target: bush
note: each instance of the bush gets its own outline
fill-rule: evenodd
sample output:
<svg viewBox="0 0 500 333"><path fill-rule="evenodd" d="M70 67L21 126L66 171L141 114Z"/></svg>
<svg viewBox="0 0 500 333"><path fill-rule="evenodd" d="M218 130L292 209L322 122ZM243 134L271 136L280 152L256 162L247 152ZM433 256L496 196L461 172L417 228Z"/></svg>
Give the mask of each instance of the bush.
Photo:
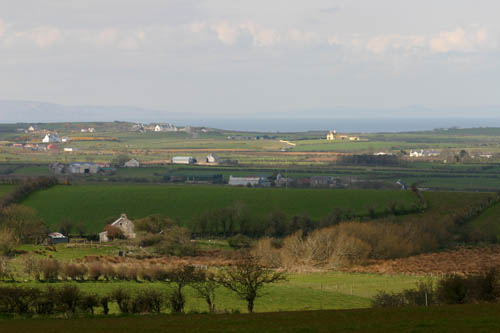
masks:
<svg viewBox="0 0 500 333"><path fill-rule="evenodd" d="M129 313L131 309L130 302L132 297L130 291L125 289L121 287L118 288L114 290L113 290L110 296L110 298L114 300L117 304L121 313Z"/></svg>
<svg viewBox="0 0 500 333"><path fill-rule="evenodd" d="M0 231L0 255L3 256L10 256L15 253L15 250L16 244L14 231L8 228L2 228Z"/></svg>
<svg viewBox="0 0 500 333"><path fill-rule="evenodd" d="M92 315L94 315L94 308L98 306L99 305L101 300L100 300L98 295L96 294L83 294L80 299L78 305L83 311L88 312Z"/></svg>
<svg viewBox="0 0 500 333"><path fill-rule="evenodd" d="M145 236L140 240L139 245L143 247L148 247L156 245L161 242L164 238L163 235L159 234L154 234L156 235L150 234L149 234Z"/></svg>
<svg viewBox="0 0 500 333"><path fill-rule="evenodd" d="M236 235L236 236L228 238L227 240L230 247L235 249L250 248L252 244L252 240L248 237L241 234Z"/></svg>
<svg viewBox="0 0 500 333"><path fill-rule="evenodd" d="M82 296L80 289L75 285L64 285L57 290L56 294L57 304L62 307L63 312L68 312L75 313L77 306L81 300Z"/></svg>
<svg viewBox="0 0 500 333"><path fill-rule="evenodd" d="M67 263L62 266L62 270L64 275L66 279L77 280L84 280L85 276L87 272L87 268L85 265L81 264L69 263Z"/></svg>
<svg viewBox="0 0 500 333"><path fill-rule="evenodd" d="M57 280L59 275L60 269L60 264L57 260L51 259L41 259L39 262L39 268L42 274L43 280L48 281L52 281Z"/></svg>
<svg viewBox="0 0 500 333"><path fill-rule="evenodd" d="M165 305L165 296L162 292L157 290L149 289L150 290L145 290L135 295L131 302L131 313L160 313Z"/></svg>
<svg viewBox="0 0 500 333"><path fill-rule="evenodd" d="M197 248L195 243L191 242L190 233L188 229L180 227L174 226L165 233L162 241L158 243L155 247L156 252L160 254L166 255L183 256L193 256L197 254Z"/></svg>
<svg viewBox="0 0 500 333"><path fill-rule="evenodd" d="M104 267L103 263L99 262L92 262L88 267L88 279L91 280L97 281L100 277L104 275Z"/></svg>
<svg viewBox="0 0 500 333"><path fill-rule="evenodd" d="M107 233L107 237L111 240L118 239L125 239L125 236L123 232L120 228L110 225L106 225L104 229Z"/></svg>
<svg viewBox="0 0 500 333"><path fill-rule="evenodd" d="M13 280L14 279L9 260L5 257L0 257L0 280L9 279Z"/></svg>

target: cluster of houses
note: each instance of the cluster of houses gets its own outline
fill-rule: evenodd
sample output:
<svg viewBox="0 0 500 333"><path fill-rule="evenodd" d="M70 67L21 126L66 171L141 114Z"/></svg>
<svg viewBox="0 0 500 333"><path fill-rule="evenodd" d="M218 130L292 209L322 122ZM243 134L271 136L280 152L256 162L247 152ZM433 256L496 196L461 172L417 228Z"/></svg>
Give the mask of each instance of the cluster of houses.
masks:
<svg viewBox="0 0 500 333"><path fill-rule="evenodd" d="M329 176L321 176L305 177L297 179L286 177L279 173L278 173L274 179L271 177L256 176L238 177L230 176L228 183L231 186L263 187L269 187L273 186L278 187L303 187L326 188L333 188L342 186L340 179Z"/></svg>
<svg viewBox="0 0 500 333"><path fill-rule="evenodd" d="M132 127L132 131L139 132L148 132L146 131L155 132L171 132L186 131L186 129L180 129L172 124L167 123L163 123L161 124L151 124L147 125L143 124L134 124Z"/></svg>
<svg viewBox="0 0 500 333"><path fill-rule="evenodd" d="M419 149L421 150L411 150L409 154L410 157L420 158L421 157L435 157L440 156L441 152L433 149L429 150Z"/></svg>
<svg viewBox="0 0 500 333"><path fill-rule="evenodd" d="M360 137L356 136L350 136L346 135L338 134L336 130L331 130L326 136L326 140L331 141L360 141Z"/></svg>

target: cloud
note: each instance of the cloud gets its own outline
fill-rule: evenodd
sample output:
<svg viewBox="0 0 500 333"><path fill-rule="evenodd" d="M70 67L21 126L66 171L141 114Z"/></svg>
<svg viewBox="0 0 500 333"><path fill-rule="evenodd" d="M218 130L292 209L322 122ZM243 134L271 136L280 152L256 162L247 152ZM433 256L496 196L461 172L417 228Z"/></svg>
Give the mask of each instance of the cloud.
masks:
<svg viewBox="0 0 500 333"><path fill-rule="evenodd" d="M459 26L453 31L443 31L441 32L430 40L429 45L432 52L437 53L460 52L476 52L483 48L494 47L494 43L490 42L488 32L484 29L478 29L474 31L467 31Z"/></svg>
<svg viewBox="0 0 500 333"><path fill-rule="evenodd" d="M0 20L0 38L6 33L7 29L7 25L1 18Z"/></svg>
<svg viewBox="0 0 500 333"><path fill-rule="evenodd" d="M272 46L276 44L280 41L280 35L277 31L270 29L262 27L253 23L248 23L240 25L240 29L247 32L252 36L254 45L260 47L267 47Z"/></svg>
<svg viewBox="0 0 500 333"><path fill-rule="evenodd" d="M305 44L313 43L317 43L321 41L320 37L317 33L308 31L304 31L297 29L292 29L288 31L287 36L287 40L292 41L290 42ZM329 39L327 43L330 43Z"/></svg>
<svg viewBox="0 0 500 333"><path fill-rule="evenodd" d="M236 43L240 34L240 30L239 27L231 25L225 22L221 23L219 23L211 26L211 29L214 30L217 34L218 38L221 42L225 44L232 45Z"/></svg>
<svg viewBox="0 0 500 333"><path fill-rule="evenodd" d="M424 36L403 35L393 34L391 35L383 35L379 36L369 39L366 43L366 48L371 52L375 54L380 54L391 51L402 51L407 53L413 51L424 48L426 39Z"/></svg>
<svg viewBox="0 0 500 333"><path fill-rule="evenodd" d="M33 42L40 47L45 47L50 46L63 39L63 32L56 28L43 26L39 27L24 32L20 32L16 33L15 37L22 39L27 39Z"/></svg>

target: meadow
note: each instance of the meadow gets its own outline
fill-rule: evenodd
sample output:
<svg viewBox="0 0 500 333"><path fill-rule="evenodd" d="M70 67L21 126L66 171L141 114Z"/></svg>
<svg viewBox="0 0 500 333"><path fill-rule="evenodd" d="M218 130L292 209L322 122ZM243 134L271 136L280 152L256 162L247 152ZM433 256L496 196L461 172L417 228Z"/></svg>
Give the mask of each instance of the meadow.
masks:
<svg viewBox="0 0 500 333"><path fill-rule="evenodd" d="M161 214L173 218L182 225L186 225L201 214L210 209L227 207L237 202L243 203L252 218L259 219L274 211L279 210L290 216L305 214L317 220L329 214L334 208L350 209L360 214L367 214L370 206L380 212L389 207L391 203L395 202L409 206L417 202L414 194L409 191L371 190L338 190L259 188L246 188L222 186L142 185L60 185L47 190L35 192L24 201L24 205L34 208L49 226L55 226L66 217L78 223L83 221L90 231L100 232L108 219L125 213L131 218L140 218L153 214Z"/></svg>

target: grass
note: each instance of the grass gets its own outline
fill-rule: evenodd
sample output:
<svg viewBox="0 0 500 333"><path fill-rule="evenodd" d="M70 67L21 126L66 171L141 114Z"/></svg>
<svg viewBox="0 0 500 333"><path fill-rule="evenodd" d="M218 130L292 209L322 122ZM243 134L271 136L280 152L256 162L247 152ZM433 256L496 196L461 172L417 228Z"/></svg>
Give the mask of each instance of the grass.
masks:
<svg viewBox="0 0 500 333"><path fill-rule="evenodd" d="M326 273L314 273L294 274L288 275L288 281L267 286L264 291L264 296L256 300L255 307L255 312L296 311L330 309L350 309L370 307L373 296L380 290L384 290L398 292L404 289L413 288L417 282L426 279L419 276L360 274L333 272ZM48 285L77 284L83 291L101 294L106 294L119 287L136 292L147 289L157 289L167 291L171 290L171 286L162 282L122 282L88 281L86 282L64 282L54 283L32 282L15 283L20 285L43 288ZM220 287L217 291L216 299L217 309L222 310L246 312L246 303L227 290ZM185 291L187 300L186 311L191 312L201 312L206 311L206 305L202 299L197 298L193 289L186 287ZM118 313L118 309L114 307L111 312ZM11 286L12 283L3 282Z"/></svg>
<svg viewBox="0 0 500 333"><path fill-rule="evenodd" d="M239 188L224 186L119 185L75 185L71 186L57 186L47 190L36 192L22 203L36 209L49 226L56 226L64 216L76 222L84 221L89 230L96 232L102 229L107 219L125 213L132 218L139 218L158 213L168 216L185 225L209 209L226 207L236 202L244 202L253 220L259 220L272 211L279 210L289 215L307 214L314 219L319 219L325 216L335 208L351 209L362 214L367 214L369 205L381 212L395 201L409 206L417 201L415 197L410 191L345 190L284 189L266 188Z"/></svg>
<svg viewBox="0 0 500 333"><path fill-rule="evenodd" d="M483 212L480 216L470 223L467 227L469 233L479 233L491 235L493 239L500 240L500 204L496 204Z"/></svg>
<svg viewBox="0 0 500 333"><path fill-rule="evenodd" d="M0 198L14 189L16 187L13 185L0 185Z"/></svg>
<svg viewBox="0 0 500 333"><path fill-rule="evenodd" d="M499 304L474 304L433 307L417 307L382 309L342 310L344 311L313 311L243 314L231 314L209 315L203 314L181 315L139 316L119 316L87 318L57 319L38 318L23 320L0 320L1 332L25 332L29 331L46 332L145 332L163 332L167 331L182 332L202 331L207 332L269 332L286 331L309 332L350 332L354 331L373 332L489 332L500 331Z"/></svg>

